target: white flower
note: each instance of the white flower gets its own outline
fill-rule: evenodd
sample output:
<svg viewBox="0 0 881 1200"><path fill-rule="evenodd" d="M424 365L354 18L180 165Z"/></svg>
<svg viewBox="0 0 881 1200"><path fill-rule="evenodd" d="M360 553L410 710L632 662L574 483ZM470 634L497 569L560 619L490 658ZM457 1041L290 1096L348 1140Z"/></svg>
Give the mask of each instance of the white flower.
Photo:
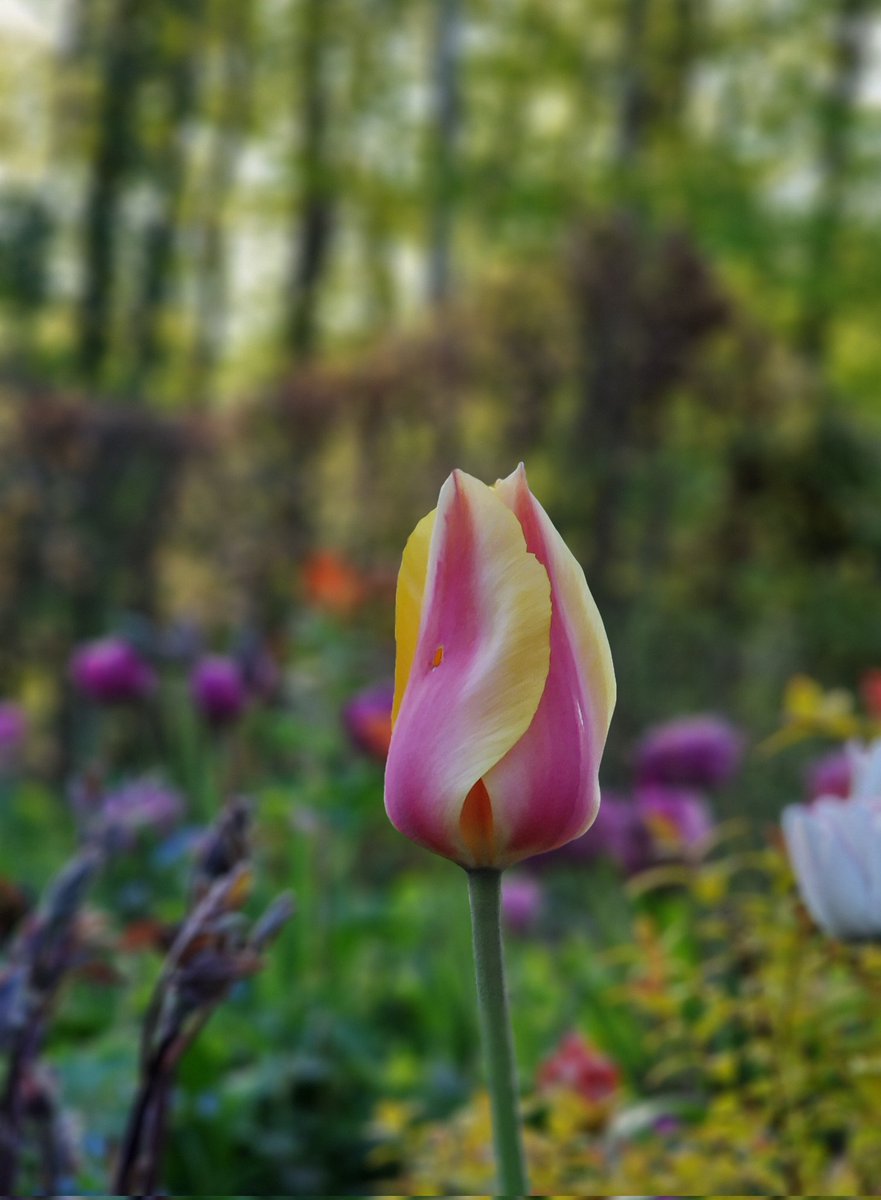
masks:
<svg viewBox="0 0 881 1200"><path fill-rule="evenodd" d="M881 798L881 738L864 746L856 742L848 743L847 750L851 765L852 779L850 793L852 799L871 800Z"/></svg>
<svg viewBox="0 0 881 1200"><path fill-rule="evenodd" d="M783 834L802 898L812 917L824 932L842 940L881 937L881 801L878 788L868 795L871 778L878 770L877 751L873 749L873 761L862 760L859 769L864 771L865 792L857 783L850 800L822 799L811 806L791 805L782 814Z"/></svg>

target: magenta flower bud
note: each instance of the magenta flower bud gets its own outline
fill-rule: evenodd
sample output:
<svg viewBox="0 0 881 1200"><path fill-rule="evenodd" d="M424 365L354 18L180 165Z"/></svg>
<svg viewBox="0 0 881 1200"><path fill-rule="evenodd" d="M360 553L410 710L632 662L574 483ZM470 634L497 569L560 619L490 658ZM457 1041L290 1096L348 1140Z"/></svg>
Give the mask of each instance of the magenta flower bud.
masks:
<svg viewBox="0 0 881 1200"><path fill-rule="evenodd" d="M713 826L712 815L706 802L700 795L686 790L653 785L638 789L636 800L638 811L652 839L655 849L663 856L686 854L700 850L712 832Z"/></svg>
<svg viewBox="0 0 881 1200"><path fill-rule="evenodd" d="M604 792L596 820L585 834L551 853L537 857L530 865L538 867L587 865L598 859L605 859L613 863L627 875L634 874L650 865L654 857L651 837L636 803Z"/></svg>
<svg viewBox="0 0 881 1200"><path fill-rule="evenodd" d="M354 746L368 755L383 762L387 759L392 729L392 710L394 695L393 684L380 683L364 689L356 694L344 707L342 715L344 726Z"/></svg>
<svg viewBox="0 0 881 1200"><path fill-rule="evenodd" d="M0 702L0 769L8 768L14 764L20 755L28 732L28 719L21 706L11 701Z"/></svg>
<svg viewBox="0 0 881 1200"><path fill-rule="evenodd" d="M76 650L71 660L70 669L71 678L77 689L94 701L103 704L111 704L141 700L151 693L156 683L155 673L148 663L144 661L132 645L119 637L109 636L83 645Z"/></svg>
<svg viewBox="0 0 881 1200"><path fill-rule="evenodd" d="M809 765L805 774L806 788L810 799L814 800L824 797L834 797L845 798L850 795L854 777L853 762L852 755L845 750L836 750L816 760Z"/></svg>
<svg viewBox="0 0 881 1200"><path fill-rule="evenodd" d="M194 668L190 678L191 695L198 710L208 723L218 726L232 723L238 719L245 707L247 700L246 689L240 668L235 660L221 655L209 655L200 660Z"/></svg>
<svg viewBox="0 0 881 1200"><path fill-rule="evenodd" d="M543 906L544 897L542 888L535 879L514 875L503 878L501 890L501 912L504 920L513 933L520 935L528 933L538 920Z"/></svg>
<svg viewBox="0 0 881 1200"><path fill-rule="evenodd" d="M409 838L467 868L500 869L573 840L590 827L599 807L598 771L615 700L615 680L606 633L581 569L530 490L522 467L491 488L457 469L443 485L436 510L420 521L407 543L399 575L396 605L396 683L392 734L385 780L385 805L392 823Z"/></svg>
<svg viewBox="0 0 881 1200"><path fill-rule="evenodd" d="M739 769L744 749L744 737L732 724L721 718L710 716L692 716L674 720L652 728L636 750L636 775L639 784L663 784L699 788L712 788L727 782Z"/></svg>

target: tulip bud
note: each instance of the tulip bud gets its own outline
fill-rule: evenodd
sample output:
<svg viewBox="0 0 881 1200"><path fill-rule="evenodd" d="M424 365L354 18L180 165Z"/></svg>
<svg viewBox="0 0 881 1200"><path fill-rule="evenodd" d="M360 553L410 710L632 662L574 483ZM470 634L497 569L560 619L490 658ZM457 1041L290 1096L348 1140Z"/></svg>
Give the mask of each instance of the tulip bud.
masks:
<svg viewBox="0 0 881 1200"><path fill-rule="evenodd" d="M194 704L206 721L215 726L231 724L241 715L247 700L246 689L240 668L234 660L221 655L208 655L198 662L191 675L190 684Z"/></svg>
<svg viewBox="0 0 881 1200"><path fill-rule="evenodd" d="M28 722L26 714L21 706L11 701L0 701L0 772L17 762L28 734Z"/></svg>
<svg viewBox="0 0 881 1200"><path fill-rule="evenodd" d="M391 735L391 719L394 691L390 684L380 683L364 689L351 698L344 708L342 713L343 723L354 746L371 757L383 762L387 757Z"/></svg>
<svg viewBox="0 0 881 1200"><path fill-rule="evenodd" d="M812 800L828 797L836 797L845 798L850 794L853 782L853 765L852 756L845 750L837 750L823 756L809 764L805 774L805 779L808 796Z"/></svg>
<svg viewBox="0 0 881 1200"><path fill-rule="evenodd" d="M563 1038L554 1054L540 1065L537 1075L539 1088L546 1091L558 1089L574 1092L590 1105L606 1106L614 1097L621 1083L621 1073L613 1061L586 1041L579 1033L573 1032Z"/></svg>
<svg viewBox="0 0 881 1200"><path fill-rule="evenodd" d="M845 940L876 938L881 934L881 800L845 799L820 799L811 806L791 805L781 815L784 838L803 901L814 920L826 934Z"/></svg>
<svg viewBox="0 0 881 1200"><path fill-rule="evenodd" d="M152 692L156 684L155 673L130 643L121 638L111 636L87 643L78 648L71 660L70 670L73 683L83 693L98 703L109 704L140 700Z"/></svg>
<svg viewBox="0 0 881 1200"><path fill-rule="evenodd" d="M655 858L653 841L640 810L635 802L604 791L596 820L585 834L550 854L538 856L530 862L530 867L536 869L589 866L599 859L604 859L612 863L627 875L635 874L651 865Z"/></svg>
<svg viewBox="0 0 881 1200"><path fill-rule="evenodd" d="M744 738L727 720L706 714L678 718L654 727L639 744L636 755L636 770L639 783L702 788L713 788L725 783L737 772L743 754Z"/></svg>
<svg viewBox="0 0 881 1200"><path fill-rule="evenodd" d="M520 935L526 934L533 928L540 917L544 902L543 890L536 880L525 877L519 878L514 874L504 878L501 893L501 911L504 922L513 933Z"/></svg>
<svg viewBox="0 0 881 1200"><path fill-rule="evenodd" d="M707 843L713 828L712 816L706 801L699 794L680 788L653 785L640 788L636 796L637 809L652 840L655 850L662 857L697 854Z"/></svg>
<svg viewBox="0 0 881 1200"><path fill-rule="evenodd" d="M522 466L492 489L457 469L443 485L436 510L419 522L405 549L398 581L396 608L397 652L393 728L386 773L385 804L392 823L409 838L467 868L502 868L575 839L591 825L599 806L598 769L615 700L614 674L605 629L578 564L530 490Z"/></svg>

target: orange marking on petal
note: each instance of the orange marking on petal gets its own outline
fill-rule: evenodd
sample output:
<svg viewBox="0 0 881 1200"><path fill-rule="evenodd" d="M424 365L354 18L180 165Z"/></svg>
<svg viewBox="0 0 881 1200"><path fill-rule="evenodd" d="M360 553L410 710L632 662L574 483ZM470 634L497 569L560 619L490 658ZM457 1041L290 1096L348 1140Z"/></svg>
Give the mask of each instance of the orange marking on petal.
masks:
<svg viewBox="0 0 881 1200"><path fill-rule="evenodd" d="M491 800L485 784L482 778L476 782L467 795L461 811L459 824L462 838L467 848L472 855L476 866L488 866L492 864L495 851L493 835L494 831L494 820Z"/></svg>
<svg viewBox="0 0 881 1200"><path fill-rule="evenodd" d="M443 661L444 655L444 649L443 645L439 645L435 653L432 662L432 669L440 666Z"/></svg>

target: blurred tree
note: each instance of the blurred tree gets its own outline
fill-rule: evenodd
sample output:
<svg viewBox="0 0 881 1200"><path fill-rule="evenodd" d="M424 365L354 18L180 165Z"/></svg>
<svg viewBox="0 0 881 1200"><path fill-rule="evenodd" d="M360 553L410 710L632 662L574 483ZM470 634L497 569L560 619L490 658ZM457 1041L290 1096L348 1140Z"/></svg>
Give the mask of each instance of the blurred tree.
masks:
<svg viewBox="0 0 881 1200"><path fill-rule="evenodd" d="M229 251L228 240L229 203L235 182L237 166L252 122L252 82L254 63L254 34L255 0L214 0L214 17L219 33L221 59L210 150L199 192L199 211L196 218L197 235L194 334L189 370L189 391L196 404L203 404L221 353L229 295L228 264Z"/></svg>
<svg viewBox="0 0 881 1200"><path fill-rule="evenodd" d="M151 202L142 237L142 260L133 317L130 391L139 395L153 372L161 367L167 353L169 339L163 335L163 324L170 297L176 249L185 194L192 126L197 110L199 75L204 53L205 0L155 0L150 29L150 79L158 94L153 98L158 108L155 130L145 164L151 186Z"/></svg>
<svg viewBox="0 0 881 1200"><path fill-rule="evenodd" d="M452 251L454 212L458 190L456 161L461 119L460 73L459 66L462 36L462 17L459 0L436 0L432 74L433 98L432 125L429 156L430 220L427 291L430 302L437 305L443 304L449 297L452 283Z"/></svg>
<svg viewBox="0 0 881 1200"><path fill-rule="evenodd" d="M623 171L632 171L639 153L644 144L652 103L646 71L646 35L650 10L649 0L627 0L622 6L623 20L619 77L620 95L615 143L615 163Z"/></svg>
<svg viewBox="0 0 881 1200"><path fill-rule="evenodd" d="M285 343L295 360L306 360L316 352L318 337L318 310L321 288L326 275L339 200L331 155L329 58L333 0L298 0L294 10L298 22L296 83L298 112L297 202L294 221L293 258L287 296L287 310L285 318Z"/></svg>
<svg viewBox="0 0 881 1200"><path fill-rule="evenodd" d="M33 317L45 302L49 286L49 259L53 229L52 217L41 197L31 191L13 187L0 194L0 300L8 309L17 325L15 341L17 349L26 351L30 341L29 328Z"/></svg>
<svg viewBox="0 0 881 1200"><path fill-rule="evenodd" d="M831 20L831 70L829 82L818 108L817 190L815 207L809 226L806 248L807 255L798 338L801 350L813 360L823 359L833 309L835 284L835 265L850 184L858 95L868 61L868 48L872 25L872 0L836 0Z"/></svg>
<svg viewBox="0 0 881 1200"><path fill-rule="evenodd" d="M82 278L78 322L78 361L84 377L91 380L99 379L110 347L117 250L122 232L122 206L124 185L138 161L139 143L136 135L138 94L144 67L145 26L153 13L153 0L112 0L106 22L97 38L100 44L100 87L89 153L89 176L82 228ZM86 19L93 18L95 7L79 10Z"/></svg>

